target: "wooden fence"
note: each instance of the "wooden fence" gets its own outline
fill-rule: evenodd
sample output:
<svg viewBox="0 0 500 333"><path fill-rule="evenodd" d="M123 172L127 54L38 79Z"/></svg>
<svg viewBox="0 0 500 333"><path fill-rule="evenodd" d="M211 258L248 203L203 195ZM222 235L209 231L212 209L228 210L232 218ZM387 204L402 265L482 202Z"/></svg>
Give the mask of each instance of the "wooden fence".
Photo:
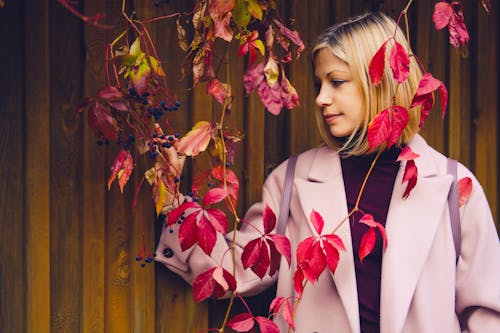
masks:
<svg viewBox="0 0 500 333"><path fill-rule="evenodd" d="M130 212L133 193L140 176L137 171L122 196L115 185L108 192L105 184L117 147L98 145L84 118L74 117L75 106L83 96L92 95L105 84L104 45L119 33L119 29L102 30L83 24L54 0L7 0L0 14L0 167L0 332L195 332L220 321L224 306L207 302L197 304L192 300L190 286L160 265L150 264L143 268L134 259L142 244L141 222L146 224L145 242L152 251L155 243L154 215L148 190L141 191L137 210ZM416 53L433 74L446 82L450 91L449 112L443 122L437 109L433 111L423 132L428 141L439 150L458 159L473 170L483 185L495 217L498 222L498 146L500 75L498 60L500 7L496 2L492 13L488 16L476 1L464 1L464 10L471 36L470 47L459 52L449 47L446 32L435 32L431 19L434 0L414 1L410 10L411 38ZM261 185L268 172L289 155L316 145L319 141L313 116L314 102L310 56L307 51L288 68L290 76L301 97L301 108L274 117L268 114L256 95L245 96L242 81L244 59L237 57L233 47L230 65L223 70L233 85L234 100L231 123L246 135L235 164L242 181L240 212L260 198ZM182 105L181 111L171 117L172 125L184 132L198 119L208 119L220 108L206 94L203 85L192 91L190 80L180 80L178 72L184 57L177 46L174 21L165 20L151 25L150 30L165 64L169 86L175 90ZM325 27L355 13L381 8L396 16L405 1L279 0L283 17L292 19L307 46ZM155 8L152 0L127 0L127 8L135 10L137 17L144 19L192 7L192 1L171 0L169 4ZM81 10L86 13L107 13L107 24L119 24L121 0L80 0ZM137 170L144 170L147 159L138 161Z"/></svg>

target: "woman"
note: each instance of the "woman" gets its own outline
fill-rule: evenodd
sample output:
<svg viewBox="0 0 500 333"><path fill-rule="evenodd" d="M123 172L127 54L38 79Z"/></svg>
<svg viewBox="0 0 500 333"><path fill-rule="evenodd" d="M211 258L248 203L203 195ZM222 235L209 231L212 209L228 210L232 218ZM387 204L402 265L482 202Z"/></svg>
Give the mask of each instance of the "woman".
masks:
<svg viewBox="0 0 500 333"><path fill-rule="evenodd" d="M324 145L301 154L298 158L288 219L285 234L291 242L292 262L290 268L283 259L277 275L261 279L248 269L244 270L240 261L242 250L246 243L259 236L255 229L262 225L262 216L266 204L279 215L287 162L283 163L269 176L264 185L262 202L251 207L237 236L237 269L238 293L257 294L278 279L277 295L294 299L294 273L297 267L295 249L303 239L317 234L309 219L311 210L319 211L325 222L322 234L334 232L343 239L346 251L341 254L335 275L325 270L314 284L306 286L295 316L296 332L490 332L500 332L500 246L489 207L481 187L471 172L459 164L458 179L469 176L472 180L472 192L467 202L460 208L461 242L459 259L457 264L450 222L447 197L453 178L447 174L447 158L428 146L419 134L420 108L409 108L422 74L412 57L408 79L396 89L390 69L386 68L382 83L376 87L370 82L369 62L382 44L393 36L409 51L407 42L393 20L381 13L370 13L349 20L326 30L319 38L313 50L314 73L318 91L316 118ZM228 242L220 236L209 258L197 245L181 252L175 225L172 233L164 231L155 258L191 283L197 275L222 262L230 272L233 263L227 254ZM367 137L368 125L381 110L390 106L394 96L398 104L409 110L409 121L396 145L389 149L383 144L370 151ZM386 226L388 245L384 252L381 239L377 239L374 251L360 263L358 251L362 237L368 227L359 221L362 211L373 215L375 221ZM396 161L401 149L406 146L421 156L414 160L418 170L417 183L409 195L405 193L407 184L402 182L406 162ZM359 193L368 170L378 152L381 152L359 198ZM170 161L182 170L183 160L176 160L175 153L169 148ZM286 322L279 315L275 320L283 333L289 331ZM349 223L340 223L349 215Z"/></svg>

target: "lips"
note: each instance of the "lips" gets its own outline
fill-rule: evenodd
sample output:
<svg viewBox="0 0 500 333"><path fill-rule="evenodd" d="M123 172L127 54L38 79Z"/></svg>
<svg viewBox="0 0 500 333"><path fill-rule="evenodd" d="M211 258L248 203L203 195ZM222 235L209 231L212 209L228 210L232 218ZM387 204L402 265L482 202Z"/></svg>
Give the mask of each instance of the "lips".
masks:
<svg viewBox="0 0 500 333"><path fill-rule="evenodd" d="M324 115L324 118L327 123L329 123L333 122L337 119L343 115L341 114L326 114L328 115Z"/></svg>

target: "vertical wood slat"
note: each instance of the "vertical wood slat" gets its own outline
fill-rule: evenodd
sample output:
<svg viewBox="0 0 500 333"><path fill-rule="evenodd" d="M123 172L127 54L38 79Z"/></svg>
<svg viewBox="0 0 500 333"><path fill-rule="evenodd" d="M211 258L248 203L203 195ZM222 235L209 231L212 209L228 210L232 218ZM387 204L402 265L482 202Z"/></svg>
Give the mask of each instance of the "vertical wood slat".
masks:
<svg viewBox="0 0 500 333"><path fill-rule="evenodd" d="M498 143L498 112L500 111L498 95L499 88L498 85L499 78L498 61L499 37L498 27L500 22L498 16L500 12L497 5L496 12L488 15L481 7L478 11L477 20L478 24L476 37L477 41L476 94L476 104L474 108L475 115L474 120L475 129L474 146L474 171L476 176L482 185L487 196L492 210L493 215L497 220L497 226L499 225L498 214L498 180L496 176L498 175L498 158L497 154L499 146Z"/></svg>
<svg viewBox="0 0 500 333"><path fill-rule="evenodd" d="M88 125L86 119L86 115L80 115L80 121L83 125L83 177L83 181L82 238L82 272L83 276L82 287L82 326L81 331L85 333L104 332L105 310L105 211L105 182L104 178L107 167L105 163L105 149L97 146L95 135ZM83 96L93 96L98 90L104 86L105 78L105 71L103 58L107 36L106 30L100 29L85 25L84 30L85 64L83 91ZM85 4L84 13L106 13L105 2L97 0L86 0Z"/></svg>
<svg viewBox="0 0 500 333"><path fill-rule="evenodd" d="M51 267L50 258L50 126L49 56L48 41L49 36L48 27L49 17L47 3L42 1L29 0L25 9L25 22L26 26L25 43L26 55L38 54L36 58L27 56L25 66L26 132L26 169L26 199L27 205L26 230L26 333L50 332L50 311L51 307L50 278Z"/></svg>
<svg viewBox="0 0 500 333"><path fill-rule="evenodd" d="M50 235L51 273L51 320L52 332L78 332L81 326L82 294L81 219L81 204L83 198L81 194L82 178L81 124L74 115L74 106L80 101L82 88L82 69L81 36L82 22L75 17L67 14L66 10L56 2L49 2L49 39L50 61L49 65L51 113L50 118L50 191L51 231Z"/></svg>
<svg viewBox="0 0 500 333"><path fill-rule="evenodd" d="M27 215L25 211L26 207L24 203L27 198L24 191L25 187L25 157L24 145L26 141L25 137L23 91L23 63L24 59L23 44L23 19L22 4L18 2L12 2L0 10L0 40L5 47L0 55L0 60L2 64L2 75L0 79L0 151L0 295L0 332L25 332L25 326L27 300L22 292L26 285L26 269L24 261L25 222Z"/></svg>

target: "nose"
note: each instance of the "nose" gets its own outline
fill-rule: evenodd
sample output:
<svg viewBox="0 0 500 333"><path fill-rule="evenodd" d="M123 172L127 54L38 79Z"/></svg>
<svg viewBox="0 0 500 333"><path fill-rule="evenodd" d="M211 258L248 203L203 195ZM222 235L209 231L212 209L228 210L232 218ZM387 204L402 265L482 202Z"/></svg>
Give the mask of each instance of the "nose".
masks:
<svg viewBox="0 0 500 333"><path fill-rule="evenodd" d="M331 95L326 87L322 84L320 89L316 97L315 102L318 107L324 107L329 105L332 104L333 100Z"/></svg>

